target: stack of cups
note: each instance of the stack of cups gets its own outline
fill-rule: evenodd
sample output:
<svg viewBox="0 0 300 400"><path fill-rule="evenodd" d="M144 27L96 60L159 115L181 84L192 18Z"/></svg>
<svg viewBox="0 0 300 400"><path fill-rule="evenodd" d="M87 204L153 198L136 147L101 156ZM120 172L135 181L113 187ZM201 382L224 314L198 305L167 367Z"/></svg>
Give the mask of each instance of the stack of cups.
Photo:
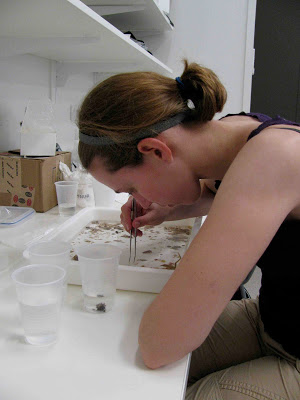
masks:
<svg viewBox="0 0 300 400"><path fill-rule="evenodd" d="M16 287L17 296L20 308L22 324L24 329L26 342L33 345L38 345L42 346L51 344L57 341L61 307L64 293L63 286L66 273L64 269L58 266L43 264L35 264L19 268L13 272L12 277Z"/></svg>
<svg viewBox="0 0 300 400"><path fill-rule="evenodd" d="M66 296L67 284L67 274L70 261L70 253L71 247L68 243L57 241L42 241L33 244L27 247L23 254L30 264L13 271L12 278L16 287L17 297L19 301L22 322L25 333L25 341L34 345L48 345L56 342L58 335L58 331L61 309Z"/></svg>

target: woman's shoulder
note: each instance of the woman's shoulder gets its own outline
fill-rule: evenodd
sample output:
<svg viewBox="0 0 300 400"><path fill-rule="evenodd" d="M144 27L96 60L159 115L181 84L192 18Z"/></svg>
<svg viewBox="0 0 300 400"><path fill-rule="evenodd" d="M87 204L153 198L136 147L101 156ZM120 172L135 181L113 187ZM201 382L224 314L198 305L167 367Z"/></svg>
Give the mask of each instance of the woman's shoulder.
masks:
<svg viewBox="0 0 300 400"><path fill-rule="evenodd" d="M219 120L223 122L233 122L231 121L238 122L254 121L261 122L256 118L252 117L254 116L247 115L246 113L244 114L228 114L220 119Z"/></svg>
<svg viewBox="0 0 300 400"><path fill-rule="evenodd" d="M279 151L273 154L275 156L280 154L284 155L286 151L290 151L296 155L299 159L300 134L300 126L294 126L281 124L279 125L272 125L267 127L262 130L256 135L251 137L247 142L244 147L258 151L259 149L263 149L260 151L265 151L269 148L273 148L274 151L277 146Z"/></svg>
<svg viewBox="0 0 300 400"><path fill-rule="evenodd" d="M224 178L233 176L237 179L243 180L252 184L257 183L259 192L267 190L269 183L273 182L278 189L277 193L280 197L283 191L300 200L300 133L290 130L281 129L277 126L272 126L262 131L259 135L255 136L244 145L236 157L226 174Z"/></svg>

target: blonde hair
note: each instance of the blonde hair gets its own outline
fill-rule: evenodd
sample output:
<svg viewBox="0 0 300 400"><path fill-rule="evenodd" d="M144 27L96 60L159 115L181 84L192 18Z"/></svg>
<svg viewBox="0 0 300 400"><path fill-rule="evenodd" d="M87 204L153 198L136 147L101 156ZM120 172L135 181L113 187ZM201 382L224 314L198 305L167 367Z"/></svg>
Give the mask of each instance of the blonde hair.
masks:
<svg viewBox="0 0 300 400"><path fill-rule="evenodd" d="M124 73L113 76L103 81L90 91L85 98L79 111L78 118L79 131L89 136L106 136L112 140L113 144L102 146L91 145L79 142L79 156L84 168L88 169L95 155L101 157L109 170L115 171L127 165L139 165L142 161L142 156L137 149L137 144L140 139L136 139L138 132L159 122L167 119L177 114L190 111L188 100L193 102L194 108L189 114L189 119L205 122L211 120L217 112L222 111L227 97L226 90L213 71L194 63L190 64L184 59L184 70L178 82L171 78L152 72L140 72ZM155 136L158 134L154 132L148 136Z"/></svg>

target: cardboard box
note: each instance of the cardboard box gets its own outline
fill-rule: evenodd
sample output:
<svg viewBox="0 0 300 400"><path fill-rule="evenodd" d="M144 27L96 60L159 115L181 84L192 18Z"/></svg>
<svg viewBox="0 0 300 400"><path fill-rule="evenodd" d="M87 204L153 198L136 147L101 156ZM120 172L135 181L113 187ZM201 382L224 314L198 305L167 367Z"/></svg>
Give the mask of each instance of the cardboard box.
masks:
<svg viewBox="0 0 300 400"><path fill-rule="evenodd" d="M0 153L0 205L11 206L30 207L34 208L37 212L44 212L56 206L57 204L56 192L54 182L63 180L61 172L59 169L59 161L63 162L71 168L71 152L56 152L56 155L51 157L36 157L24 158L20 156L20 150L3 153Z"/></svg>

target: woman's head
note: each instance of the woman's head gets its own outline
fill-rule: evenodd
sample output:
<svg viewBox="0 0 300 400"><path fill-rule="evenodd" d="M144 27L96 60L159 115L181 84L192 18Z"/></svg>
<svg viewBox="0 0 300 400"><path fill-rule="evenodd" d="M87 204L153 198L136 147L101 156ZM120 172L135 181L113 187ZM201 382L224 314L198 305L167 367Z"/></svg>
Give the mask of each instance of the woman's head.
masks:
<svg viewBox="0 0 300 400"><path fill-rule="evenodd" d="M204 122L211 120L216 113L221 111L226 101L226 91L216 75L210 70L195 63L188 64L185 60L185 67L179 81L151 72L141 72L125 73L113 76L98 84L85 98L80 109L78 121L79 131L84 134L103 138L103 142L111 143L97 146L80 142L78 152L83 165L87 170L95 156L100 157L109 171L116 171L125 166L134 166L142 163L143 157L136 146L141 139L141 132L146 132L147 137L156 137L159 133L156 128L162 122L174 117L180 121L184 112L188 116L187 120L194 120ZM194 109L190 110L188 103L189 99L194 103Z"/></svg>

